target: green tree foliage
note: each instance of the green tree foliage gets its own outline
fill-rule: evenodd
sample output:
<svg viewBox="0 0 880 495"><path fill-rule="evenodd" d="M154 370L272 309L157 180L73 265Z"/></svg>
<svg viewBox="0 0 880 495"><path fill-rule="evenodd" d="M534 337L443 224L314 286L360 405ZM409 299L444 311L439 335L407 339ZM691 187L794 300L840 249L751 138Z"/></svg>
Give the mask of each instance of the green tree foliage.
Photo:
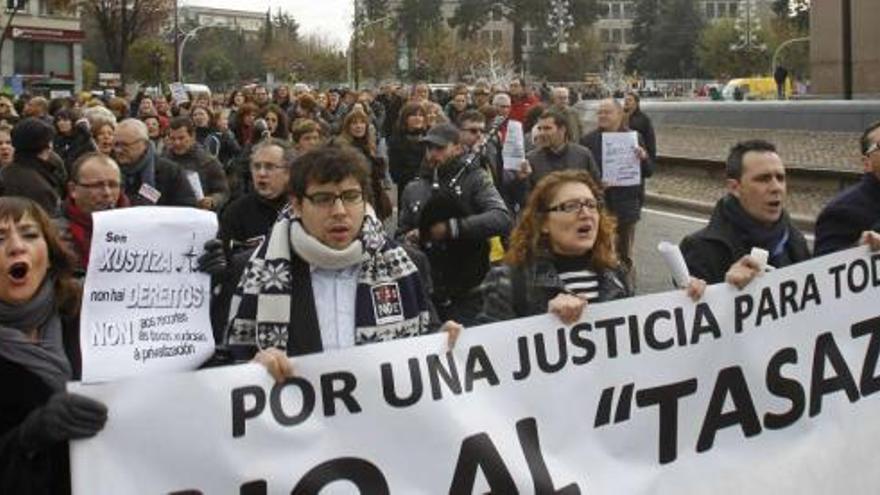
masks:
<svg viewBox="0 0 880 495"><path fill-rule="evenodd" d="M635 14L633 20L632 33L635 45L628 57L626 61L626 70L630 73L636 72L641 70L646 60L647 52L654 32L654 28L657 26L659 13L659 0L637 0L635 6Z"/></svg>
<svg viewBox="0 0 880 495"><path fill-rule="evenodd" d="M388 0L365 0L363 4L362 14L365 21L373 21L387 16L391 13L389 11Z"/></svg>
<svg viewBox="0 0 880 495"><path fill-rule="evenodd" d="M461 38L472 38L496 13L511 22L513 29L513 61L516 66L522 66L522 50L525 40L524 30L527 25L537 29L539 40L547 40L555 29L547 25L547 20L550 4L548 0L461 0L449 22L451 26L458 29ZM573 31L589 26L594 22L602 8L597 0L572 0L570 4L574 25Z"/></svg>
<svg viewBox="0 0 880 495"><path fill-rule="evenodd" d="M363 29L362 35L358 39L358 67L361 77L375 81L379 81L391 76L394 70L396 59L396 47L393 33L378 23Z"/></svg>
<svg viewBox="0 0 880 495"><path fill-rule="evenodd" d="M398 33L406 40L407 44L411 49L418 46L418 39L424 33L440 24L442 20L441 6L442 0L403 0L398 9L396 15L396 24Z"/></svg>
<svg viewBox="0 0 880 495"><path fill-rule="evenodd" d="M582 79L586 73L598 71L601 60L601 46L594 31L587 28L582 28L573 32L569 42L567 53L560 53L558 46L551 46L541 49L532 57L531 72L536 75L551 81L578 80Z"/></svg>
<svg viewBox="0 0 880 495"><path fill-rule="evenodd" d="M769 57L767 51L749 50L731 50L730 46L738 43L739 35L735 27L735 21L731 19L722 19L705 27L701 34L697 51L700 66L706 74L717 79L726 79L736 77L743 77L766 74L767 70Z"/></svg>
<svg viewBox="0 0 880 495"><path fill-rule="evenodd" d="M262 60L263 54L262 37L253 38L240 31L221 27L211 27L200 30L186 45L182 60L183 70L186 80L191 81L200 81L205 76L201 60L218 50L222 50L227 56L233 58L236 71L235 76L243 80L250 80L262 78L266 71Z"/></svg>
<svg viewBox="0 0 880 495"><path fill-rule="evenodd" d="M226 54L220 47L206 53L198 60L197 64L202 74L201 80L212 87L225 89L237 80L238 76L236 65Z"/></svg>
<svg viewBox="0 0 880 495"><path fill-rule="evenodd" d="M656 24L651 31L650 40L644 48L644 55L635 68L642 73L661 78L696 77L701 74L697 53L699 38L704 23L698 8L698 0L666 0L661 2Z"/></svg>
<svg viewBox="0 0 880 495"><path fill-rule="evenodd" d="M173 51L166 42L155 38L140 38L131 45L128 55L129 73L135 80L153 85L170 81L173 75L173 66L174 58Z"/></svg>

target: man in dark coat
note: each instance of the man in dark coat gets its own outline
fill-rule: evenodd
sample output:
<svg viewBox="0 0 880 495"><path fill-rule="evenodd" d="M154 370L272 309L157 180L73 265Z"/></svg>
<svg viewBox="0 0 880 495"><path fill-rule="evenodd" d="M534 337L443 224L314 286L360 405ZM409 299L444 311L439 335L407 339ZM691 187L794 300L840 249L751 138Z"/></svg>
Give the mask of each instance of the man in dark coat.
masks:
<svg viewBox="0 0 880 495"><path fill-rule="evenodd" d="M175 117L170 123L169 146L167 152L167 158L176 163L190 182L201 190L201 194L197 194L197 207L213 211L219 211L230 197L230 189L223 167L215 156L211 155L196 139L194 122L188 117Z"/></svg>
<svg viewBox="0 0 880 495"><path fill-rule="evenodd" d="M463 161L459 129L451 124L438 124L429 130L423 139L427 146L425 164L419 176L406 186L399 207L398 236L424 248L431 262L435 304L442 319L454 320L466 325L471 324L482 309L482 300L478 288L489 267L489 239L494 236L506 236L512 226L512 220L503 199L493 184L490 174L476 165L467 166Z"/></svg>
<svg viewBox="0 0 880 495"><path fill-rule="evenodd" d="M196 198L185 176L178 165L157 155L148 135L147 127L142 121L130 118L122 121L117 127L115 133L114 157L119 165L123 176L123 191L134 206L143 205L178 206L196 206Z"/></svg>
<svg viewBox="0 0 880 495"><path fill-rule="evenodd" d="M60 206L63 199L66 174L62 161L52 152L51 145L54 135L54 128L39 118L30 117L20 121L12 130L11 139L15 152L14 162L0 172L0 195L26 197L35 201L51 216L56 217L60 215Z"/></svg>
<svg viewBox="0 0 880 495"><path fill-rule="evenodd" d="M728 194L718 201L709 224L704 228L684 238L680 246L691 275L702 279L711 284L723 281L729 269L755 247L768 251L768 264L778 269L810 258L810 253L803 234L792 224L783 206L786 194L785 168L773 144L760 140L740 142L732 148L727 160L727 178Z"/></svg>
<svg viewBox="0 0 880 495"><path fill-rule="evenodd" d="M866 236L880 237L880 143L880 120L870 125L863 133L860 142L865 172L860 182L840 193L827 204L818 217L815 229L816 236L815 254L820 255L844 249L853 246Z"/></svg>

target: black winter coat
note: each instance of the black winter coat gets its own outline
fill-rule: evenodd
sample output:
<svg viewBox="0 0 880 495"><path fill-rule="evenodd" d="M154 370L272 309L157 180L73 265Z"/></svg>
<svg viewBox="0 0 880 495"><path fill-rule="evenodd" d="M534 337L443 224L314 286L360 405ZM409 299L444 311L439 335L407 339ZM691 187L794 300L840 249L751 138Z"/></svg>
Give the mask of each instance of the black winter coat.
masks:
<svg viewBox="0 0 880 495"><path fill-rule="evenodd" d="M478 319L482 323L487 323L525 317L547 313L549 301L566 290L551 259L541 256L531 263L515 267L506 264L493 268L486 277L482 287L484 309ZM632 296L632 292L623 281L625 277L613 270L600 271L598 303Z"/></svg>
<svg viewBox="0 0 880 495"><path fill-rule="evenodd" d="M691 275L704 280L710 284L723 282L728 268L743 256L749 254L754 246L746 244L730 222L722 212L722 198L717 204L708 225L702 229L685 237L679 245ZM789 238L786 248L786 255L792 264L810 259L810 252L803 234L791 224L785 213L784 221L788 222Z"/></svg>
<svg viewBox="0 0 880 495"><path fill-rule="evenodd" d="M855 245L859 239L862 232L868 230L874 230L880 232L880 180L875 174L865 173L860 182L850 187L839 194L828 203L818 217L815 227L815 255L817 256L841 250Z"/></svg>
<svg viewBox="0 0 880 495"><path fill-rule="evenodd" d="M26 450L19 442L19 426L31 412L45 404L54 392L36 375L18 363L11 362L0 357L0 494L54 495L70 493L70 483L68 443L60 443L47 450L34 452ZM68 359L71 363L75 379L79 378L80 369L78 324L76 318L62 318L64 344Z"/></svg>

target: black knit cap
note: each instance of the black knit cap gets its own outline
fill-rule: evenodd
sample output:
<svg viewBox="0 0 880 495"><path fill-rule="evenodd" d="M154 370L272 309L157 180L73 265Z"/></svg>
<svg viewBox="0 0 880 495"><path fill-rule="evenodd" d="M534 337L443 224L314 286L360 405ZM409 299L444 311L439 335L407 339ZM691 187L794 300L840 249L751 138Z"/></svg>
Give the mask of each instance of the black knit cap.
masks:
<svg viewBox="0 0 880 495"><path fill-rule="evenodd" d="M54 137L54 130L52 126L39 118L30 117L19 121L13 128L11 132L11 141L16 153L27 154L37 154L49 147Z"/></svg>

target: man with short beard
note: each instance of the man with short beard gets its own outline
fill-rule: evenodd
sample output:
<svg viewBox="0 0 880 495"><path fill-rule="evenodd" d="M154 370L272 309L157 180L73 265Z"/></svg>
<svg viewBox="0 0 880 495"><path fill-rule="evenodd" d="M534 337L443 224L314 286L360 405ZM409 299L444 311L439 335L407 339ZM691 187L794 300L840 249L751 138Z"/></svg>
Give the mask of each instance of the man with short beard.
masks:
<svg viewBox="0 0 880 495"><path fill-rule="evenodd" d="M204 196L197 200L197 206L202 209L214 211L219 211L229 198L230 190L228 182L222 166L217 159L213 156L200 144L196 141L195 128L192 120L188 117L176 117L170 122L169 145L165 156L180 166L185 175L189 174L191 183L197 180Z"/></svg>
<svg viewBox="0 0 880 495"><path fill-rule="evenodd" d="M537 148L526 155L526 159L517 172L517 179L527 181L529 189L542 178L553 171L569 169L583 169L588 171L597 182L601 182L601 176L592 154L589 149L568 139L568 121L565 115L555 110L547 110L541 116L532 131L535 144Z"/></svg>

